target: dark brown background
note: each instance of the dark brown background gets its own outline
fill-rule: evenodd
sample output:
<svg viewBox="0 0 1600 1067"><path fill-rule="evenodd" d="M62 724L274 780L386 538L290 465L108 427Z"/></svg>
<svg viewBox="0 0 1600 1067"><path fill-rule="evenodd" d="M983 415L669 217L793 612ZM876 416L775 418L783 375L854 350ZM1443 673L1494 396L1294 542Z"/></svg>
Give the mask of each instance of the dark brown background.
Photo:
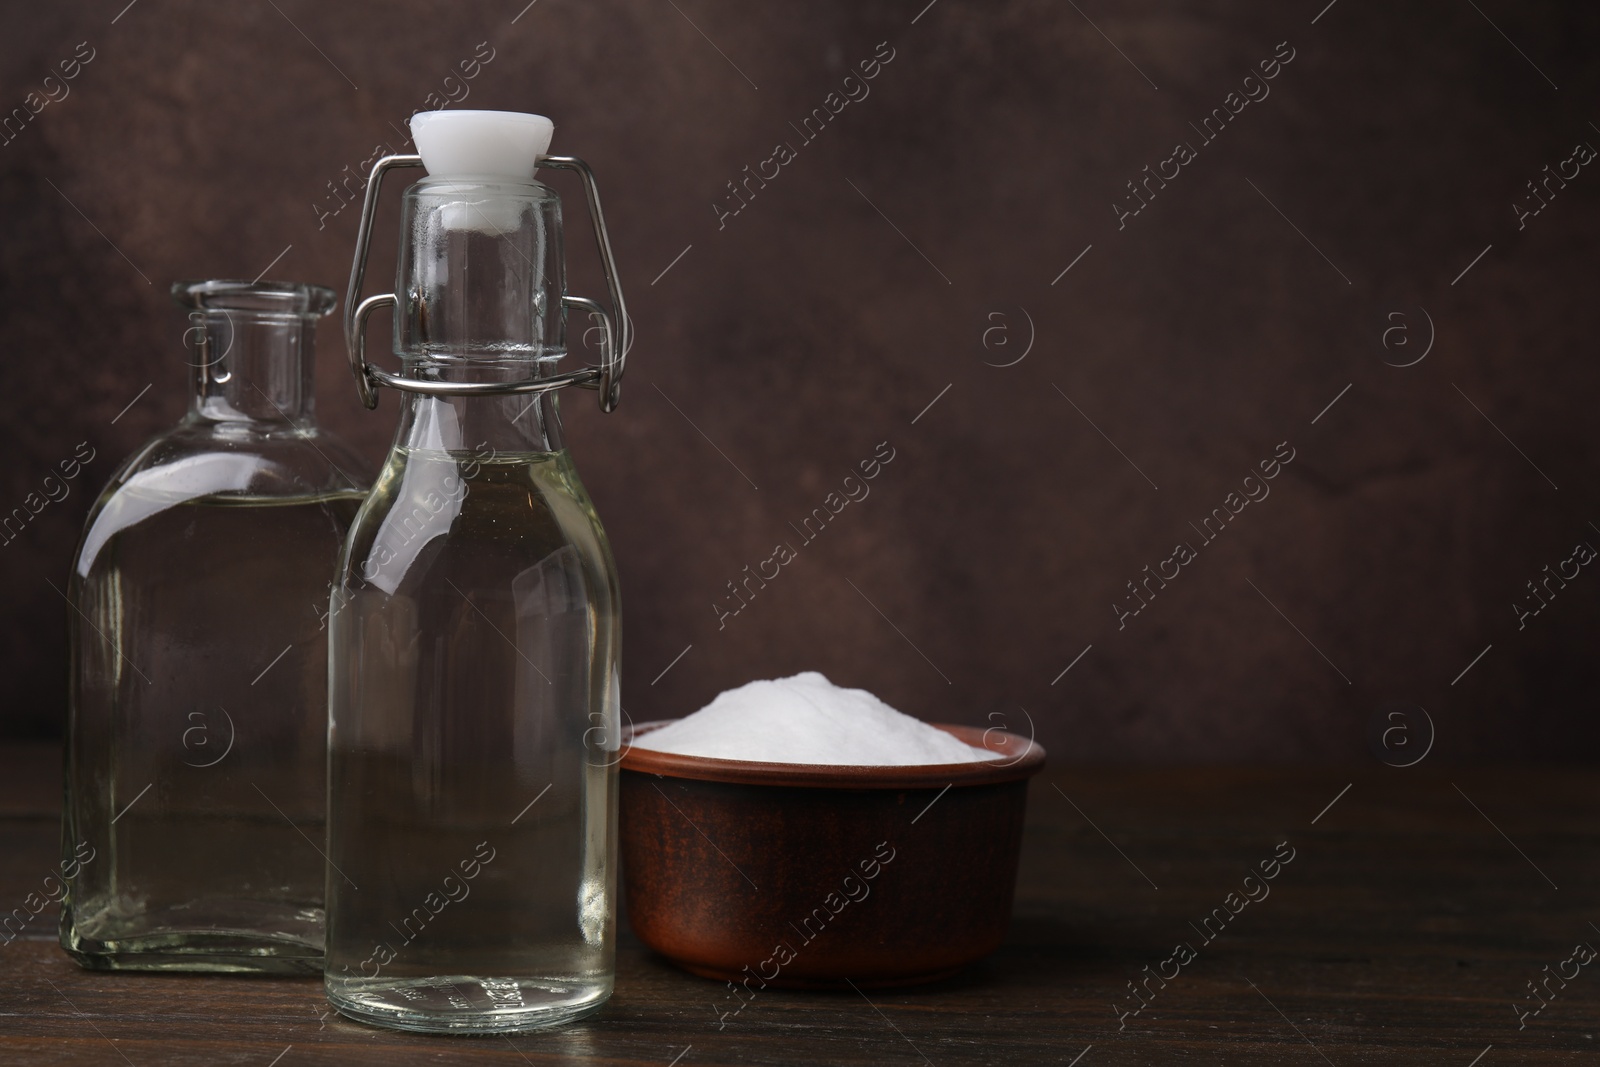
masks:
<svg viewBox="0 0 1600 1067"><path fill-rule="evenodd" d="M584 155L599 173L639 334L622 408L602 418L588 393L568 397L570 444L612 537L625 587L624 703L634 720L679 715L745 680L815 667L924 718L1036 728L1058 762L1366 758L1368 725L1385 699L1420 703L1439 729L1434 760L1592 758L1599 577L1586 571L1520 632L1511 603L1595 528L1595 168L1589 167L1520 233L1511 204L1580 140L1600 146L1594 55L1600 15L1591 5L1442 0L1412 5L1306 2L934 4L535 3L237 4L5 4L0 107L13 108L85 40L97 57L1 154L0 509L10 510L85 438L100 454L72 491L1 551L3 733L57 732L65 700L65 574L88 505L122 456L179 417L186 393L180 319L164 292L174 277L254 277L290 245L271 275L344 287L357 211L317 221L328 187L385 141L485 40L494 50L463 106L543 111L558 122L555 151ZM1119 632L1110 604L1284 440L1296 460L1148 609ZM711 606L727 581L758 560L883 440L898 456L793 564L720 632ZM1154 202L1119 233L1109 205L1284 40L1297 58ZM330 322L318 372L322 419L376 461L386 448L396 404L361 410ZM896 57L812 145L790 130L884 40ZM800 156L720 232L711 204L783 140ZM600 295L577 188L554 175L568 201L573 290ZM392 269L392 192L374 259L379 286ZM1384 328L1407 323L1410 348L1382 347Z"/></svg>

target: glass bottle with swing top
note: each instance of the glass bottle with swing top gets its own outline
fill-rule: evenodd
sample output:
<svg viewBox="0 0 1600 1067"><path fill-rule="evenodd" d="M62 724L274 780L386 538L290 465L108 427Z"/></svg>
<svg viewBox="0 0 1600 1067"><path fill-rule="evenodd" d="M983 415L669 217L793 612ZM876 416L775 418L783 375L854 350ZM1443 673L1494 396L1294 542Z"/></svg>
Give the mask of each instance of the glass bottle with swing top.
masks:
<svg viewBox="0 0 1600 1067"><path fill-rule="evenodd" d="M567 385L597 390L604 411L616 407L629 326L591 171L579 158L546 156L553 125L540 115L447 110L412 117L418 156L387 156L373 168L363 212L347 310L347 332L358 388L370 408L383 387L399 396L400 421L388 461L350 530L332 597L330 669L327 996L341 1014L399 1029L463 1033L514 1032L553 1025L595 1012L612 992L614 957L620 615L616 572L607 539L564 443L556 391ZM575 171L582 179L610 292L611 312L564 291L561 201L535 177L535 169ZM381 178L392 169L420 166L428 173L403 193L396 288L358 302ZM562 372L569 308L597 318L605 338L601 364ZM396 373L366 361L366 319L380 308L392 308Z"/></svg>

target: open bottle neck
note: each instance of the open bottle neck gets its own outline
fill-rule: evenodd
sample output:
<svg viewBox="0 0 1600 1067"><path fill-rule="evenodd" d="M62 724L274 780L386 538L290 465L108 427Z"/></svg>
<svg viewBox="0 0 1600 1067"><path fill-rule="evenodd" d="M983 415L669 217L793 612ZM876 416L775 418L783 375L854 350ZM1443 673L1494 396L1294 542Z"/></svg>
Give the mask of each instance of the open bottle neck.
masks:
<svg viewBox="0 0 1600 1067"><path fill-rule="evenodd" d="M337 298L330 288L306 284L265 281L208 280L175 282L170 293L179 306L189 309L189 326L184 338L192 370L190 420L245 426L259 424L269 429L310 426L313 416L313 369L315 321L331 312Z"/></svg>
<svg viewBox="0 0 1600 1067"><path fill-rule="evenodd" d="M186 339L193 370L191 416L213 422L306 425L314 420L314 381L313 377L315 320L308 316L227 309L192 312Z"/></svg>

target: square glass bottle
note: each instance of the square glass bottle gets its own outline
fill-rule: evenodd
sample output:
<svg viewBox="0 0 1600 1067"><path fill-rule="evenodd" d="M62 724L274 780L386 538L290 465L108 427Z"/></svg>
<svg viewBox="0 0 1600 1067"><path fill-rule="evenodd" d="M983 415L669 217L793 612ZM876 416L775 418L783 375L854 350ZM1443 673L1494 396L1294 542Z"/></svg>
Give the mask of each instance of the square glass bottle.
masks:
<svg viewBox="0 0 1600 1067"><path fill-rule="evenodd" d="M81 965L94 969L315 973L322 968L327 672L327 592L343 537L364 495L359 461L313 422L312 358L315 322L334 308L333 291L296 283L206 281L175 284L172 296L189 310L193 397L179 425L148 442L124 463L93 507L70 576L71 667L63 851L74 872L61 908L61 943Z"/></svg>

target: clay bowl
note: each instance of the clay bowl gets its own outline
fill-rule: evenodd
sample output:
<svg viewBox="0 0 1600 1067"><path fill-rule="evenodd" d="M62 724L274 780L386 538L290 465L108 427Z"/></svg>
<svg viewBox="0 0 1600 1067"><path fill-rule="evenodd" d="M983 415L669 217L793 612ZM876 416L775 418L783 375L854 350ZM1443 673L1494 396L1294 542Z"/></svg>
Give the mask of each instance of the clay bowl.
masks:
<svg viewBox="0 0 1600 1067"><path fill-rule="evenodd" d="M998 948L1009 925L1029 778L1043 767L1046 753L1031 740L995 729L942 725L938 728L1002 756L991 762L913 767L820 766L748 762L660 753L631 746L631 740L668 723L636 725L621 763L620 816L624 887L631 924L642 942L694 974L740 983L747 991L772 986L897 985L932 981L949 975Z"/></svg>

